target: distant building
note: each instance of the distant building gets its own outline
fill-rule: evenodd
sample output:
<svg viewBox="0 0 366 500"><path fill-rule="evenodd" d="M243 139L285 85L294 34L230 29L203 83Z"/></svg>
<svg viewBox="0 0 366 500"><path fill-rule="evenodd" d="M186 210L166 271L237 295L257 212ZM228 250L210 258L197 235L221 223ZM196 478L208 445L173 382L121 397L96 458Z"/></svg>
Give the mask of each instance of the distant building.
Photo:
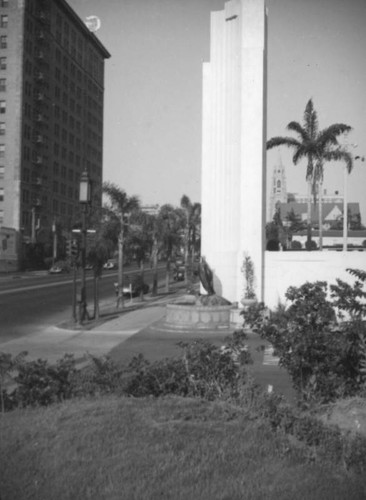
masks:
<svg viewBox="0 0 366 500"><path fill-rule="evenodd" d="M160 209L160 205L156 204L154 205L146 205L141 207L141 209L142 211L151 215L156 215L158 214Z"/></svg>
<svg viewBox="0 0 366 500"><path fill-rule="evenodd" d="M268 220L271 221L275 213L277 204L280 203L287 203L286 175L285 168L280 157L277 164L273 168L273 172L271 185L270 190L270 198L269 203Z"/></svg>
<svg viewBox="0 0 366 500"><path fill-rule="evenodd" d="M35 0L9 1L1 0L0 5L0 226L15 230L18 238L15 262L11 264L17 268L22 253L26 252L27 243L45 242L55 223L66 233L71 230L73 222L79 215L79 176L84 169L88 170L96 193L102 182L103 124L104 60L111 55L64 0Z"/></svg>
<svg viewBox="0 0 366 500"><path fill-rule="evenodd" d="M332 202L326 201L322 203L322 211L323 227L325 230L330 229L336 229L342 227L343 221L343 202ZM288 220L296 218L299 222L307 222L307 203L294 201L289 203L279 203L279 207L281 219L285 225ZM351 228L356 227L361 225L361 219L359 203L348 203L348 223ZM316 228L319 226L319 204L312 204L311 219L312 226Z"/></svg>

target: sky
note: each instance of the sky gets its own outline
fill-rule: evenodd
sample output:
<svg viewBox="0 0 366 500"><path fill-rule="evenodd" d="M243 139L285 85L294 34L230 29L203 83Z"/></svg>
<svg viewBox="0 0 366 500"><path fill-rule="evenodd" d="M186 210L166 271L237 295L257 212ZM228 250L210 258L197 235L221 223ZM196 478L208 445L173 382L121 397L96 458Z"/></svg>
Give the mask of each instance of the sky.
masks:
<svg viewBox="0 0 366 500"><path fill-rule="evenodd" d="M178 206L184 193L194 202L200 201L201 153L202 62L209 61L210 25L210 12L223 9L225 0L67 0L82 20L91 15L99 17L101 25L96 35L111 54L105 65L104 158L104 180L116 183L130 195L138 195L143 205L171 203ZM366 0L267 0L268 16L268 95L267 138L291 134L286 131L287 124L293 120L302 122L306 103L312 97L321 129L335 123L346 123L354 128L347 139L353 155L366 155L366 58L363 53L366 42ZM267 179L269 185L274 165L280 161L285 165L288 191L306 195L306 163L293 166L291 151L281 148L267 153ZM360 203L363 222L366 226L366 162L355 161L354 168L348 179L348 200ZM324 187L329 195L337 191L343 195L343 164L330 162L325 168Z"/></svg>

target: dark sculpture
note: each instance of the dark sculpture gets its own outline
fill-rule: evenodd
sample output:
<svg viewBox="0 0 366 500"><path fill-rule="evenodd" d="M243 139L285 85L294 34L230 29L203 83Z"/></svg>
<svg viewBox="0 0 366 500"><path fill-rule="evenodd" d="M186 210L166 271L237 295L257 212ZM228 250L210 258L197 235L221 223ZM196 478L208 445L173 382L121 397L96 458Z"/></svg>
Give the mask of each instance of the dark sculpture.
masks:
<svg viewBox="0 0 366 500"><path fill-rule="evenodd" d="M213 273L211 269L206 261L204 257L202 257L199 267L199 276L201 283L203 287L206 291L208 295L199 295L196 299L196 305L213 306L217 306L228 305L231 303L222 297L218 296L215 292L213 282Z"/></svg>
<svg viewBox="0 0 366 500"><path fill-rule="evenodd" d="M207 263L204 257L202 257L199 266L199 276L201 283L203 287L209 295L214 295L215 293L214 287L213 284L213 273L211 269Z"/></svg>

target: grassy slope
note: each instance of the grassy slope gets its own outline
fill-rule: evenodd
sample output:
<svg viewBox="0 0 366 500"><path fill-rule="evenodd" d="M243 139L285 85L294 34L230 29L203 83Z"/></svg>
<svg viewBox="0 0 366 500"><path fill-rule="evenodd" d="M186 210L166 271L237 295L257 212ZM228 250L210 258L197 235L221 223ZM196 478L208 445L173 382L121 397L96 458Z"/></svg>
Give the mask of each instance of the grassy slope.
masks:
<svg viewBox="0 0 366 500"><path fill-rule="evenodd" d="M303 451L293 448L284 437L275 436L262 421L243 419L237 409L221 403L210 403L197 400L173 398L139 400L110 397L91 400L72 401L44 409L16 411L0 418L0 500L15 499L55 500L114 499L138 500L149 499L228 499L307 499L345 499L349 500L366 498L366 479L348 474L342 469L324 464L310 463L305 460Z"/></svg>

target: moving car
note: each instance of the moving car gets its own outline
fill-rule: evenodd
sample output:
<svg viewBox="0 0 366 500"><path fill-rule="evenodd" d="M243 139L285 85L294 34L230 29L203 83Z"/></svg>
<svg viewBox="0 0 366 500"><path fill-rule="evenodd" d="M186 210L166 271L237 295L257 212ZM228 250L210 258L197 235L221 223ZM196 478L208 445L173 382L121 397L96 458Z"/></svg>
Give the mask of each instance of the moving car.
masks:
<svg viewBox="0 0 366 500"><path fill-rule="evenodd" d="M149 285L142 281L142 277L138 275L131 278L126 274L124 277L123 295L131 297L135 297L140 295L142 290L144 295L149 292Z"/></svg>

